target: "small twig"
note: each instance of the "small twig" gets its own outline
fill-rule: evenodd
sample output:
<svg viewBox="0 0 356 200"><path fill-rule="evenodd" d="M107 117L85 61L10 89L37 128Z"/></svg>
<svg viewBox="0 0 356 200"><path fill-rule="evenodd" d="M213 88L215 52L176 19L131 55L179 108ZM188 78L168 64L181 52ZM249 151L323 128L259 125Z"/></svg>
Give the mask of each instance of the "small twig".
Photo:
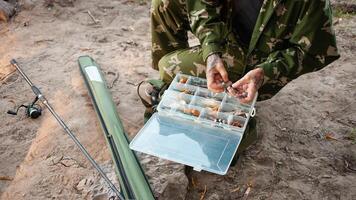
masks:
<svg viewBox="0 0 356 200"><path fill-rule="evenodd" d="M241 188L239 187L236 188L230 191L230 193L238 192L237 191Z"/></svg>
<svg viewBox="0 0 356 200"><path fill-rule="evenodd" d="M344 160L345 168L348 170L355 172L356 172L356 169L354 169L350 166L349 162L345 159Z"/></svg>
<svg viewBox="0 0 356 200"><path fill-rule="evenodd" d="M76 165L83 168L86 168L84 165L77 160L71 157L63 157L60 162L60 164L61 164L66 167L70 167L74 165ZM62 162L65 160L70 160L74 161L74 164L72 165L68 165Z"/></svg>
<svg viewBox="0 0 356 200"><path fill-rule="evenodd" d="M12 181L14 179L12 177L6 176L0 176L0 180L8 181Z"/></svg>
<svg viewBox="0 0 356 200"><path fill-rule="evenodd" d="M102 5L98 6L99 8L104 9L114 9L116 7L112 6L103 6Z"/></svg>
<svg viewBox="0 0 356 200"><path fill-rule="evenodd" d="M321 178L328 178L328 179L333 177L329 175L322 175Z"/></svg>
<svg viewBox="0 0 356 200"><path fill-rule="evenodd" d="M0 82L4 81L9 77L16 72L16 69L12 71L3 77L0 77Z"/></svg>
<svg viewBox="0 0 356 200"><path fill-rule="evenodd" d="M10 85L14 84L18 79L18 77L16 77L16 80L11 80L8 82L7 80L16 72L16 68L14 68L11 66L9 67L13 68L10 70L12 71L5 69L6 68L9 66L6 66L3 71L5 71L4 73L0 73L0 85L1 85L5 84L9 86Z"/></svg>
<svg viewBox="0 0 356 200"><path fill-rule="evenodd" d="M204 191L201 193L200 200L203 200L205 197L205 195L207 191L207 187L205 184Z"/></svg>
<svg viewBox="0 0 356 200"><path fill-rule="evenodd" d="M114 84L116 83L119 78L119 74L115 73L115 77L111 83L108 87L109 89L113 88Z"/></svg>
<svg viewBox="0 0 356 200"><path fill-rule="evenodd" d="M51 39L41 39L43 40L38 40L34 42L36 44L44 42L52 42L55 40Z"/></svg>
<svg viewBox="0 0 356 200"><path fill-rule="evenodd" d="M111 71L108 71L107 74L110 75L116 75L116 73Z"/></svg>
<svg viewBox="0 0 356 200"><path fill-rule="evenodd" d="M70 167L70 165L67 165L61 161L61 162L58 163L65 167Z"/></svg>
<svg viewBox="0 0 356 200"><path fill-rule="evenodd" d="M252 187L252 185L250 184L248 184L248 187L245 192L243 196L243 200L246 200L247 199Z"/></svg>
<svg viewBox="0 0 356 200"><path fill-rule="evenodd" d="M82 51L91 51L93 49L89 48L86 48L84 47L79 49Z"/></svg>
<svg viewBox="0 0 356 200"><path fill-rule="evenodd" d="M135 83L130 81L126 81L126 83L130 85L137 86L139 85L139 83Z"/></svg>
<svg viewBox="0 0 356 200"><path fill-rule="evenodd" d="M86 167L77 160L73 158L69 157L62 156L57 160L56 161L52 159L51 161L52 163L51 165L53 166L59 164L60 164L65 167L70 167L74 165L76 165L80 167L84 168ZM64 160L73 160L74 162L74 164L70 165L67 164L62 161L66 161Z"/></svg>
<svg viewBox="0 0 356 200"><path fill-rule="evenodd" d="M96 19L89 10L87 10L87 13L96 25L97 24L101 21L97 19Z"/></svg>

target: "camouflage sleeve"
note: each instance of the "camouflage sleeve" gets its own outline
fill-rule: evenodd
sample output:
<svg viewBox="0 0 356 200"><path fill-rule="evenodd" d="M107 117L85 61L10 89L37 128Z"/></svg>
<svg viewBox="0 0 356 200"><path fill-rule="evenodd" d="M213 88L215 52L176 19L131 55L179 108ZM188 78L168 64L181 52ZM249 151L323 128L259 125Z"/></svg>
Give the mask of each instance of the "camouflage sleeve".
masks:
<svg viewBox="0 0 356 200"><path fill-rule="evenodd" d="M304 7L301 11L296 25L293 31L291 30L289 42L289 46L285 49L270 53L266 61L256 66L263 68L265 73L265 79L283 79L288 80L293 79L305 73L315 71L320 69L339 58L336 43L335 34L332 27L332 14L329 0L315 0L311 1L307 1Z"/></svg>
<svg viewBox="0 0 356 200"><path fill-rule="evenodd" d="M189 18L190 26L193 33L200 41L202 48L203 52L202 53L205 62L208 56L214 53L222 53L224 49L222 42L227 32L227 28L225 22L221 19L220 12L222 7L219 5L218 0L187 0L187 10Z"/></svg>

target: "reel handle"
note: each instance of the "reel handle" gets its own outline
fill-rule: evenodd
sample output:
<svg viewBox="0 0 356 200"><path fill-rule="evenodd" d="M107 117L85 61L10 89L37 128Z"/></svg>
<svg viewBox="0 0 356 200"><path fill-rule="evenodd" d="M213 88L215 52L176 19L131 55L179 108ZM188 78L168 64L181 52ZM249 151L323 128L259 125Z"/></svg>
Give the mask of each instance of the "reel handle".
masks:
<svg viewBox="0 0 356 200"><path fill-rule="evenodd" d="M17 112L16 112L12 110L8 110L7 113L8 114L13 115L17 115Z"/></svg>

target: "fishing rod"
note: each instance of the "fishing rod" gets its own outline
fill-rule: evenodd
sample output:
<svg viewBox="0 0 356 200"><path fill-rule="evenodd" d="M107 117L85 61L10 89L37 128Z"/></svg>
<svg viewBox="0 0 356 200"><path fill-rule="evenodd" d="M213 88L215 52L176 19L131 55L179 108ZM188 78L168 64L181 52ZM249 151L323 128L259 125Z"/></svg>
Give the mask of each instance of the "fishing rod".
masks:
<svg viewBox="0 0 356 200"><path fill-rule="evenodd" d="M42 102L42 104L46 106L47 108L55 118L65 131L75 143L80 150L98 172L108 185L110 188L117 196L120 200L124 200L124 198L120 192L116 187L109 179L104 172L88 152L85 148L75 136L65 123L55 111L41 92L32 82L20 67L15 59L12 59L10 62L19 72L29 85L36 96L35 102L38 100Z"/></svg>

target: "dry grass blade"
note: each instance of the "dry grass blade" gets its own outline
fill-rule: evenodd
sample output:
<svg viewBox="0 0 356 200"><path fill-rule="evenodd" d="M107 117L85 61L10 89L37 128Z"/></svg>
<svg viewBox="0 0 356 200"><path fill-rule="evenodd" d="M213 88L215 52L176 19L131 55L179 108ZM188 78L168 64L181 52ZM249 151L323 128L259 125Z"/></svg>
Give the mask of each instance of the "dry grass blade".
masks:
<svg viewBox="0 0 356 200"><path fill-rule="evenodd" d="M88 48L84 47L79 49L82 51L91 51L93 49L86 47Z"/></svg>
<svg viewBox="0 0 356 200"><path fill-rule="evenodd" d="M231 190L230 193L232 193L236 192L241 188L239 187L236 188Z"/></svg>
<svg viewBox="0 0 356 200"><path fill-rule="evenodd" d="M7 65L3 67L1 65L0 68L0 81L2 81L6 79L12 74L15 72L16 72L16 68L11 65Z"/></svg>
<svg viewBox="0 0 356 200"><path fill-rule="evenodd" d="M118 81L119 77L119 74L115 73L115 76L111 83L110 83L108 87L109 89L113 88L114 84Z"/></svg>
<svg viewBox="0 0 356 200"><path fill-rule="evenodd" d="M51 39L43 39L39 40L33 42L36 44L48 42L52 42L55 40Z"/></svg>
<svg viewBox="0 0 356 200"><path fill-rule="evenodd" d="M201 193L200 200L203 200L205 197L205 195L207 191L207 187L205 184L204 191Z"/></svg>
<svg viewBox="0 0 356 200"><path fill-rule="evenodd" d="M356 172L356 168L355 170L346 159L344 160L345 168L346 169L350 171Z"/></svg>
<svg viewBox="0 0 356 200"><path fill-rule="evenodd" d="M97 24L101 21L97 19L96 19L88 9L87 13L96 25Z"/></svg>

